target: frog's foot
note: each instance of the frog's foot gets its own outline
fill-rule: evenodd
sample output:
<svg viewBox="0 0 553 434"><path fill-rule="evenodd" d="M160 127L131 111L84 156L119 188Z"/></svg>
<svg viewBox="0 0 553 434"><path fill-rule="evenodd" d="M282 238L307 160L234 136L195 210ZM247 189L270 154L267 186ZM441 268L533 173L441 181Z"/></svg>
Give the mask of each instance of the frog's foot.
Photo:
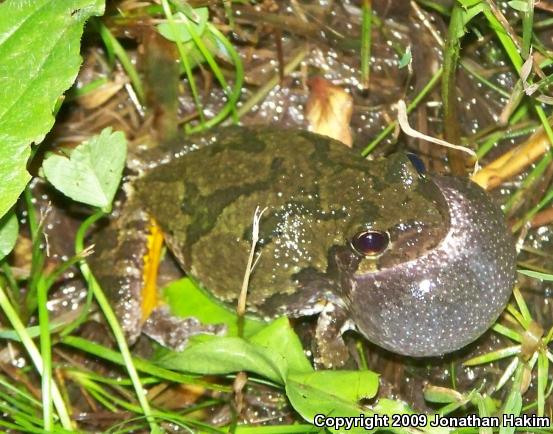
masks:
<svg viewBox="0 0 553 434"><path fill-rule="evenodd" d="M194 317L178 317L171 314L167 306L162 306L155 309L144 323L142 332L163 346L178 351L182 351L186 346L190 338L193 336L201 334L222 335L226 333L226 326L221 324L204 324Z"/></svg>
<svg viewBox="0 0 553 434"><path fill-rule="evenodd" d="M315 334L315 354L314 361L316 365L326 368L334 368L343 366L349 358L349 351L341 335L346 331L353 328L353 325L349 319L346 310L342 307L333 303L327 303L321 312L318 318Z"/></svg>

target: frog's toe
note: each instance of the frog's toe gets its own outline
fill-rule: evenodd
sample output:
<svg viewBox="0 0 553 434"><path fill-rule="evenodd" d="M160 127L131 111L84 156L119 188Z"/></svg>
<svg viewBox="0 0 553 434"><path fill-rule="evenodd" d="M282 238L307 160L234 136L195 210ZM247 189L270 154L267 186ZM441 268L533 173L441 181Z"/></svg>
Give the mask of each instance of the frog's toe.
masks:
<svg viewBox="0 0 553 434"><path fill-rule="evenodd" d="M222 335L226 333L226 326L222 324L205 324L193 317L178 317L172 314L167 306L161 306L154 310L144 324L142 332L163 346L178 351L183 350L192 336L201 334Z"/></svg>

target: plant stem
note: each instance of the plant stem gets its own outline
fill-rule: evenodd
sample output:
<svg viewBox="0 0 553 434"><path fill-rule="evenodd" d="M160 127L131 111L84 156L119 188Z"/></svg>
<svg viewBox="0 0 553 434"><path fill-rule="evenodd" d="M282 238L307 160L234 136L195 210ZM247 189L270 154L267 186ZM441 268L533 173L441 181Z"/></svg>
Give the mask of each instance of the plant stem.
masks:
<svg viewBox="0 0 553 434"><path fill-rule="evenodd" d="M362 23L361 46L361 82L363 89L367 90L369 88L370 72L371 39L372 23L372 0L363 0L362 13Z"/></svg>

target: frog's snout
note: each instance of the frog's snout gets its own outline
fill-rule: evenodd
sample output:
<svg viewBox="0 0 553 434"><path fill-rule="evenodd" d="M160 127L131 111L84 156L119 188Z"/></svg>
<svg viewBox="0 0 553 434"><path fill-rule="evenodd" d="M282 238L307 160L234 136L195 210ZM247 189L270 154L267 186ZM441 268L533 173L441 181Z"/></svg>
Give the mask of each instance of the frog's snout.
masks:
<svg viewBox="0 0 553 434"><path fill-rule="evenodd" d="M510 296L515 280L516 255L513 240L505 224L502 212L479 186L465 179L450 177L433 177L444 198L449 215L449 228L438 244L418 257L383 269L361 273L354 271L351 263L345 268L339 270L343 297L349 311L360 332L373 342L393 352L411 356L438 356L461 348L478 338L494 323L503 310Z"/></svg>

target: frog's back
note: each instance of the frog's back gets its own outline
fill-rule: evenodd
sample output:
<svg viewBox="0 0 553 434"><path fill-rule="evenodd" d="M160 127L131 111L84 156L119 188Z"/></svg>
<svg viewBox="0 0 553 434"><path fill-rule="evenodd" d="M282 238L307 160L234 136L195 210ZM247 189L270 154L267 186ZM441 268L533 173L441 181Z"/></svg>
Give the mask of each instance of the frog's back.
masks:
<svg viewBox="0 0 553 434"><path fill-rule="evenodd" d="M268 208L261 223L258 249L262 254L250 282L248 301L250 308L263 312L263 303L275 294L293 294L301 283L301 273L318 274L326 273L328 252L333 246L344 242L341 227L350 217L349 208L363 199L363 191L371 190L379 177L371 174L366 161L337 141L301 130L232 127L219 130L194 140L187 145L182 156L156 168L137 181L135 185L138 196L163 229L170 247L186 272L196 279L217 298L227 302L234 302L240 290L250 248L253 212L257 207Z"/></svg>

